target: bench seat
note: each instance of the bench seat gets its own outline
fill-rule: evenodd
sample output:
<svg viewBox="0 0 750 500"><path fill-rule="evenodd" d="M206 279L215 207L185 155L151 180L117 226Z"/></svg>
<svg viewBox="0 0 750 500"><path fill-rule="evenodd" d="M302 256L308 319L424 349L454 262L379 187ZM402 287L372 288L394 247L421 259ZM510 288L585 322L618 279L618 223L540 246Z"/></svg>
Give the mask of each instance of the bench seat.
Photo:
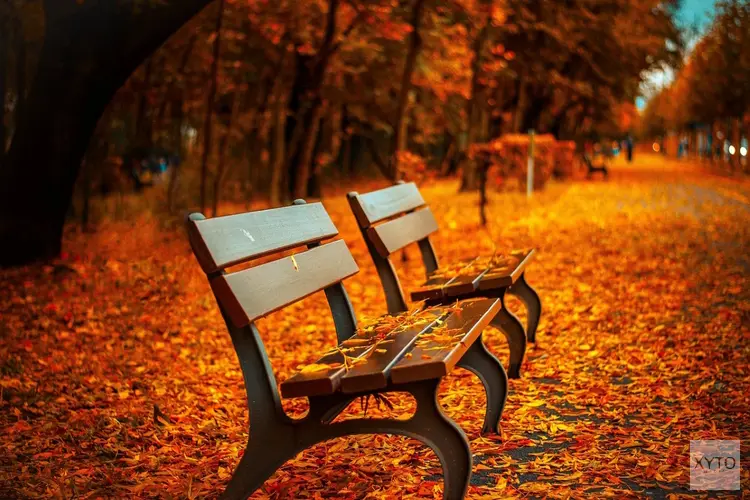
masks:
<svg viewBox="0 0 750 500"><path fill-rule="evenodd" d="M280 391L283 398L330 395L339 392L351 394L362 393L386 388L394 385L440 378L451 371L500 309L500 299L464 299L449 305L439 305L391 316L385 316L358 329L354 335L323 355L314 363L305 367L280 385Z"/></svg>
<svg viewBox="0 0 750 500"><path fill-rule="evenodd" d="M534 249L529 250L515 250L506 255L497 255L486 258L481 257L468 261L461 261L450 266L440 268L428 275L426 281L417 289L410 294L413 301L443 301L447 299L463 297L473 294L478 291L485 292L509 287L515 283L523 273L526 267L536 254Z"/></svg>

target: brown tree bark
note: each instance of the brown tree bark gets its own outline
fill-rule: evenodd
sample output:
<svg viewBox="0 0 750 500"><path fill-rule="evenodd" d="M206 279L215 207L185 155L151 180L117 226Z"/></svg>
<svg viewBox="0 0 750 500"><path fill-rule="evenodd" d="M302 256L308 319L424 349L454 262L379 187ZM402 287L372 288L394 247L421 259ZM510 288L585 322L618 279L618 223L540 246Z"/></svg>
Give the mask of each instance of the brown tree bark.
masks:
<svg viewBox="0 0 750 500"><path fill-rule="evenodd" d="M0 171L3 170L6 151L6 144L5 109L5 97L7 92L6 71L8 64L8 31L7 27L8 23L7 19L0 19Z"/></svg>
<svg viewBox="0 0 750 500"><path fill-rule="evenodd" d="M17 101L15 109L15 117L14 122L18 124L20 117L25 114L26 106L26 92L27 88L26 81L27 72L26 68L27 62L25 33L24 35L23 26L20 17L16 20L14 33L15 37L16 57L16 68L15 72L16 80L16 87ZM4 95L2 92L0 96Z"/></svg>
<svg viewBox="0 0 750 500"><path fill-rule="evenodd" d="M461 153L461 157L463 166L463 172L460 190L472 190L477 188L477 166L468 156L468 152L475 140L477 128L477 119L480 109L478 104L479 86L479 79L481 67L481 62L482 50L485 42L488 35L491 12L490 11L480 31L474 41L473 50L471 89L471 94L467 104L466 115L467 113L467 137L465 148Z"/></svg>
<svg viewBox="0 0 750 500"><path fill-rule="evenodd" d="M232 99L232 107L230 116L227 125L227 129L223 137L220 145L217 172L214 183L213 202L212 213L215 218L218 214L218 206L220 202L220 196L223 183L227 173L226 164L226 158L231 141L231 138L239 109L241 100L239 96L235 94Z"/></svg>
<svg viewBox="0 0 750 500"><path fill-rule="evenodd" d="M422 15L424 0L415 0L412 9L410 24L412 30L409 35L406 59L402 76L399 95L393 127L393 131L389 170L394 181L399 180L398 157L399 152L404 149L407 138L404 128L409 94L412 87L412 76L416 65L416 61L422 44L422 40L419 31Z"/></svg>
<svg viewBox="0 0 750 500"><path fill-rule="evenodd" d="M151 87L151 81L153 65L153 58L149 57L146 61L144 69L144 76L141 91L137 102L136 117L134 124L133 135L133 142L137 148L141 148L146 149L151 147L151 142L152 136L151 131L153 127L152 121L147 116L149 108L148 104Z"/></svg>
<svg viewBox="0 0 750 500"><path fill-rule="evenodd" d="M270 201L273 206L278 206L281 202L281 190L283 178L283 171L285 155L285 137L286 115L286 104L280 95L276 97L276 101L273 112L273 139L272 144L273 150L272 159L273 157L270 193Z"/></svg>
<svg viewBox="0 0 750 500"><path fill-rule="evenodd" d="M206 195L207 185L208 163L212 145L212 119L215 102L216 91L218 83L218 67L220 55L221 33L224 10L224 0L218 0L218 10L215 28L215 37L211 65L209 87L207 98L207 105L204 123L204 139L201 163L200 203L202 212L206 212L206 206L207 200Z"/></svg>
<svg viewBox="0 0 750 500"><path fill-rule="evenodd" d="M314 141L316 137L311 137L318 110L322 103L320 92L330 60L340 45L334 43L337 23L336 18L340 0L329 0L325 32L320 48L315 56L304 56L297 53L295 80L289 102L290 110L287 120L285 141L287 145L287 158L286 162L289 179L289 193L292 199L303 198L307 195L308 181L311 171L311 164L303 161L304 147L309 141ZM354 23L346 30L350 30Z"/></svg>

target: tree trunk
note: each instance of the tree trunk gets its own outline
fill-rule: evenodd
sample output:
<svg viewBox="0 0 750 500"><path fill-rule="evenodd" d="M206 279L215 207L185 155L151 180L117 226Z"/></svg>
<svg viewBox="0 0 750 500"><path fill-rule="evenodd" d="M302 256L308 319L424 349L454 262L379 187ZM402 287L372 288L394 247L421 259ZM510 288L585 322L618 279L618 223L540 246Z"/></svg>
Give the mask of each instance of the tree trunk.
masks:
<svg viewBox="0 0 750 500"><path fill-rule="evenodd" d="M522 119L524 111L526 107L527 95L527 87L524 75L521 75L518 82L518 97L516 107L513 118L513 124L512 131L515 133L520 133L522 124Z"/></svg>
<svg viewBox="0 0 750 500"><path fill-rule="evenodd" d="M323 125L324 108L321 106L318 111L319 116L314 127L314 133L316 137L309 162L312 166L312 170L311 174L308 178L307 194L309 197L322 199L323 171L323 164L318 161L321 149L324 145L326 134L325 128Z"/></svg>
<svg viewBox="0 0 750 500"><path fill-rule="evenodd" d="M226 132L222 138L219 153L217 172L214 183L213 204L213 217L218 216L218 207L220 199L221 188L227 171L226 166L226 157L231 140L234 125L239 109L241 98L235 94L233 98L232 108Z"/></svg>
<svg viewBox="0 0 750 500"><path fill-rule="evenodd" d="M0 171L3 171L6 147L5 108L5 102L7 90L6 85L6 72L8 64L8 32L7 25L8 23L6 19L1 19L0 22Z"/></svg>
<svg viewBox="0 0 750 500"><path fill-rule="evenodd" d="M165 85L161 98L162 98L156 114L155 122L159 128L165 127L165 117L167 104L171 101L174 105L174 97L179 81L185 77L188 64L198 37L197 34L193 34L188 41L180 61L175 77ZM180 101L184 100L184 92L180 92Z"/></svg>
<svg viewBox="0 0 750 500"><path fill-rule="evenodd" d="M481 64L482 49L488 34L491 14L490 13L475 40L473 46L474 57L472 63L471 94L467 104L467 137L465 148L462 152L461 156L463 167L463 174L460 190L472 190L477 188L476 163L469 158L469 150L476 139L477 119L480 109L478 105L479 83Z"/></svg>
<svg viewBox="0 0 750 500"><path fill-rule="evenodd" d="M740 149L741 145L740 120L739 118L733 118L730 120L731 126L731 143L736 151L731 156L732 169L734 170L741 171L741 158Z"/></svg>
<svg viewBox="0 0 750 500"><path fill-rule="evenodd" d="M212 118L215 98L218 81L218 67L220 55L221 33L224 9L224 0L219 0L215 29L215 37L211 64L209 88L207 99L207 105L204 123L204 140L201 164L201 174L200 197L201 211L205 213L207 200L206 197L208 166L208 162L211 151L212 141Z"/></svg>
<svg viewBox="0 0 750 500"><path fill-rule="evenodd" d="M339 46L334 43L336 31L336 16L340 0L329 0L325 34L320 48L315 56L304 56L297 52L296 73L290 101L290 113L287 119L286 131L287 155L286 163L287 167L289 193L293 199L306 196L311 165L303 162L305 145L312 142L310 147L314 147L316 137L311 130L319 117L318 111L322 103L320 92L331 57ZM312 157L312 149L308 156Z"/></svg>
<svg viewBox="0 0 750 500"><path fill-rule="evenodd" d="M487 219L486 208L488 204L487 191L487 176L490 165L489 161L483 159L479 169L479 192L480 198L479 202L480 214L480 222L483 227L487 227Z"/></svg>
<svg viewBox="0 0 750 500"><path fill-rule="evenodd" d="M309 181L311 173L311 166L315 159L313 154L316 142L318 138L318 131L323 108L319 105L311 112L310 125L306 129L300 154L298 167L296 171L295 189L293 195L294 199L304 198L308 195Z"/></svg>
<svg viewBox="0 0 750 500"><path fill-rule="evenodd" d="M276 101L273 113L274 130L273 137L273 161L270 191L270 201L273 206L277 206L281 204L281 185L283 181L283 169L285 161L285 137L286 115L286 104L280 95L276 97Z"/></svg>
<svg viewBox="0 0 750 500"><path fill-rule="evenodd" d="M175 100L172 104L172 115L173 129L170 138L171 145L170 149L172 154L177 155L178 159L171 165L171 169L168 190L167 206L170 213L174 213L176 194L180 172L180 165L183 160L182 141L183 102L185 97L183 95L179 100ZM173 125L176 121L176 127Z"/></svg>
<svg viewBox="0 0 750 500"><path fill-rule="evenodd" d="M136 111L136 119L134 124L133 137L133 142L138 149L142 150L146 150L150 149L152 145L151 140L151 135L152 124L149 116L147 117L150 108L149 103L149 96L153 64L153 58L149 57L146 61L145 65L143 82Z"/></svg>
<svg viewBox="0 0 750 500"><path fill-rule="evenodd" d="M21 116L6 158L5 167L0 170L0 241L12 241L13 244L0 245L0 266L18 265L59 256L65 215L70 204L76 178L89 140L103 111L113 95L137 66L175 31L208 4L210 0L164 0L160 2L79 2L75 0L45 0L45 37L35 77L26 99L26 114Z"/></svg>
<svg viewBox="0 0 750 500"><path fill-rule="evenodd" d="M16 89L17 99L14 122L18 124L21 115L25 114L26 102L26 64L27 64L25 35L20 17L17 21L15 32L16 42Z"/></svg>
<svg viewBox="0 0 750 500"><path fill-rule="evenodd" d="M404 149L406 140L405 123L409 93L412 86L411 82L417 59L422 43L421 37L419 31L424 0L415 0L412 10L412 15L410 21L412 29L409 35L407 54L402 77L395 119L393 125L393 134L389 169L393 180L397 181L400 176L398 162L398 155L400 151Z"/></svg>
<svg viewBox="0 0 750 500"><path fill-rule="evenodd" d="M535 129L536 131L541 132L540 127L541 117L543 112L550 104L551 96L538 96L532 100L523 114L523 118L521 128L520 130L524 133L531 129Z"/></svg>

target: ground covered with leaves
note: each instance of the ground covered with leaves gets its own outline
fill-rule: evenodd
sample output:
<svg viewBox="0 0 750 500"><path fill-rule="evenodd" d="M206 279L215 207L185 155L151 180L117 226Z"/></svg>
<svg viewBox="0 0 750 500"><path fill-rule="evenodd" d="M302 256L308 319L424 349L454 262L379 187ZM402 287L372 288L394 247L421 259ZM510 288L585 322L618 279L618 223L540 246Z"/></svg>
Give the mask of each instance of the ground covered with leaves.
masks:
<svg viewBox="0 0 750 500"><path fill-rule="evenodd" d="M552 184L530 201L515 193L492 193L489 231L479 228L475 194L456 194L456 183L441 182L423 189L442 226L434 242L442 263L520 247L537 246L539 253L526 275L544 301L537 345L530 347L520 380L512 380L500 436L479 436L485 402L481 383L466 371L457 370L442 383L440 400L447 414L461 425L471 441L476 463L468 498L539 497L660 497L688 494L690 439L750 439L750 182L708 175L698 168L652 158L639 159L634 166L615 165L609 181ZM206 281L177 222L145 216L133 221L103 223L94 234L69 233L61 261L0 273L0 498L91 498L193 498L218 496L238 461L247 439L247 405L237 358ZM411 439L387 436L357 436L318 444L284 465L252 498L441 498L441 467L433 452ZM262 320L259 326L279 382L335 345L333 324L322 293ZM379 281L343 195L329 195L324 201L362 271L345 283L355 308L362 317L378 317L386 308ZM397 262L406 289L416 287L424 277L415 249ZM391 396L395 409L369 407L368 416L409 414L414 408L408 397ZM509 356L503 334L489 327L485 343L505 362ZM285 402L290 414L304 412L304 399ZM743 490L750 488L748 461L743 460ZM340 419L361 415L363 408L355 403ZM519 302L510 305L523 316Z"/></svg>

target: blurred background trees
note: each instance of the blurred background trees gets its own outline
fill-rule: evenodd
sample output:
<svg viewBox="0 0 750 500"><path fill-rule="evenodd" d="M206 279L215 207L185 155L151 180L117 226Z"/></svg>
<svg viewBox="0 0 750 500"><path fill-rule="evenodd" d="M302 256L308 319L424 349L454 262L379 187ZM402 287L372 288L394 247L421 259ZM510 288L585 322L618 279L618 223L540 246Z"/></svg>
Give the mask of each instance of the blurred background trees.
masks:
<svg viewBox="0 0 750 500"><path fill-rule="evenodd" d="M750 132L750 3L745 0L721 0L716 3L716 15L706 34L698 40L686 62L671 83L650 100L643 117L643 135L658 140L667 137L672 139L670 146L681 154L689 153L713 160L726 160L729 165L737 170L747 154L747 139Z"/></svg>
<svg viewBox="0 0 750 500"><path fill-rule="evenodd" d="M319 197L324 184L347 178L420 179L427 175L460 175L464 189L475 189L479 178L469 147L530 129L565 140L621 138L631 131L636 113L633 104L645 74L656 68L681 64L683 43L675 21L676 0L372 0L365 2L330 0L151 0L82 2L71 0L11 0L2 4L0 34L0 93L5 99L0 127L0 237L4 239L36 231L18 242L18 251L0 254L0 265L56 255L65 218L73 210L86 221L90 197L140 190L161 178L165 208L173 212L192 206L214 214L222 200L248 203L259 198L276 205L301 197ZM709 70L736 83L748 77L725 70L741 54L738 29L728 27L704 43ZM688 114L727 119L737 108L734 94L700 92L703 104L696 103ZM716 98L721 113L716 115L707 102ZM739 2L728 2L726 9L743 9ZM696 56L687 66L700 64ZM646 126L660 128L653 119Z"/></svg>

